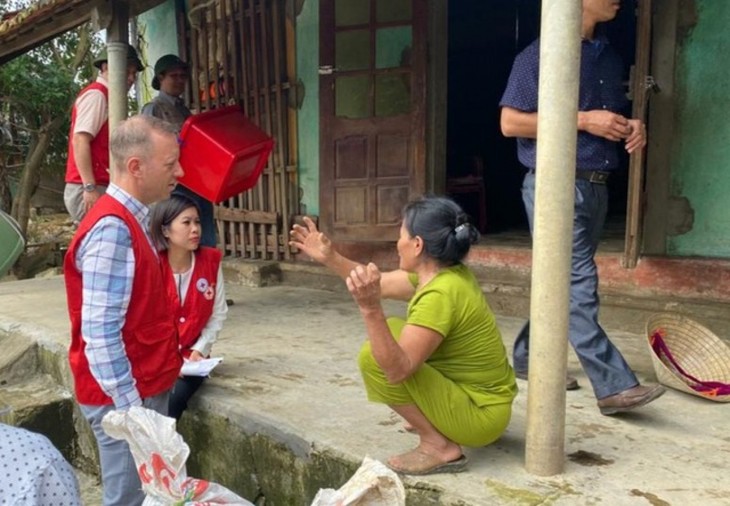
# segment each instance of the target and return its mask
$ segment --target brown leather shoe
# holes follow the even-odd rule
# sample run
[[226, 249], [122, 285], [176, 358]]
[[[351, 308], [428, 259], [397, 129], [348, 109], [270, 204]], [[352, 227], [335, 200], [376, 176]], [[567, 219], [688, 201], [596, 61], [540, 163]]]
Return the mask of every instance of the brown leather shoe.
[[632, 410], [647, 404], [658, 398], [665, 393], [665, 389], [660, 385], [645, 386], [638, 385], [603, 399], [598, 400], [597, 404], [602, 415], [611, 415]]
[[[570, 391], [571, 390], [575, 390], [579, 388], [579, 385], [577, 379], [569, 375], [566, 375], [566, 390]], [[521, 379], [527, 381], [528, 379], [528, 371], [522, 371], [514, 370], [516, 378]]]

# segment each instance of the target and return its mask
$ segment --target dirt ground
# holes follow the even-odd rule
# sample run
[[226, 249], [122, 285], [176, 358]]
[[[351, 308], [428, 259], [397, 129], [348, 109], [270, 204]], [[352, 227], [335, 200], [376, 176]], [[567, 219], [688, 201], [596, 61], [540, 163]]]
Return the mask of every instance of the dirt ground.
[[33, 212], [30, 220], [28, 230], [28, 244], [56, 242], [66, 245], [70, 242], [74, 232], [73, 223], [70, 217], [67, 213], [44, 214], [38, 215]]

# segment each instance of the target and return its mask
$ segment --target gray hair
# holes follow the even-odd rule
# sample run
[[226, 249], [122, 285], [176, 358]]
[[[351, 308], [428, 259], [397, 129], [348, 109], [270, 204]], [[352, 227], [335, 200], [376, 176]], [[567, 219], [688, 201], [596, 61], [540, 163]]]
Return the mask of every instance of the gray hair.
[[177, 137], [177, 129], [168, 122], [151, 116], [135, 115], [120, 123], [114, 130], [110, 138], [110, 148], [113, 168], [122, 169], [130, 157], [146, 158], [151, 155], [153, 147], [152, 132], [164, 135], [168, 134]]

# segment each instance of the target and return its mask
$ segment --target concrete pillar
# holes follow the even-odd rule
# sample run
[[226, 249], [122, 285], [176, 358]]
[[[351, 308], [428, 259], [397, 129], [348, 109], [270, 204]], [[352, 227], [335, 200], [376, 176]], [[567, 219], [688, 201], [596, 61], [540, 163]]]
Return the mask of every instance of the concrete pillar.
[[582, 0], [542, 0], [538, 116], [536, 182], [530, 323], [529, 384], [526, 443], [526, 470], [535, 475], [546, 476], [562, 473], [564, 466], [565, 411], [565, 392], [569, 306], [577, 132], [577, 112], [581, 34]]
[[128, 89], [127, 84], [127, 63], [129, 32], [128, 28], [129, 18], [129, 4], [123, 0], [113, 0], [111, 21], [107, 31], [108, 75], [109, 87], [109, 128], [111, 133], [120, 122], [127, 118], [127, 111], [128, 107], [127, 100]]
[[107, 46], [108, 62], [109, 102], [109, 121], [110, 133], [122, 121], [127, 118], [127, 62], [128, 46], [126, 42], [109, 42]]

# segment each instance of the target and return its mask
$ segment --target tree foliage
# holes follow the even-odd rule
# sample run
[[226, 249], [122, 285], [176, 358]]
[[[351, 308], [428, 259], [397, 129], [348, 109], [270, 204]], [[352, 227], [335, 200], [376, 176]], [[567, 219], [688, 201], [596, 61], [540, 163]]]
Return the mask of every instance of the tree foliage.
[[[68, 126], [68, 116], [69, 104], [79, 91], [81, 75], [77, 79], [77, 72], [73, 67], [73, 61], [80, 37], [78, 32], [72, 32], [14, 59], [0, 67], [0, 97], [2, 97], [2, 116], [13, 130], [13, 145], [23, 153], [27, 153], [35, 135], [43, 127], [59, 117], [63, 118], [64, 126]], [[58, 154], [65, 159], [66, 146], [62, 135], [56, 135], [53, 139], [49, 147], [46, 169], [51, 170], [59, 166]]]
[[92, 53], [100, 43], [93, 35], [89, 26], [85, 25], [62, 35], [0, 66], [0, 124], [2, 131], [0, 146], [0, 198], [5, 209], [9, 207], [7, 199], [12, 181], [14, 188], [11, 213], [18, 221], [24, 231], [27, 227], [31, 197], [37, 189], [42, 171], [62, 178], [67, 155], [68, 131], [72, 104], [81, 87], [93, 78]]

